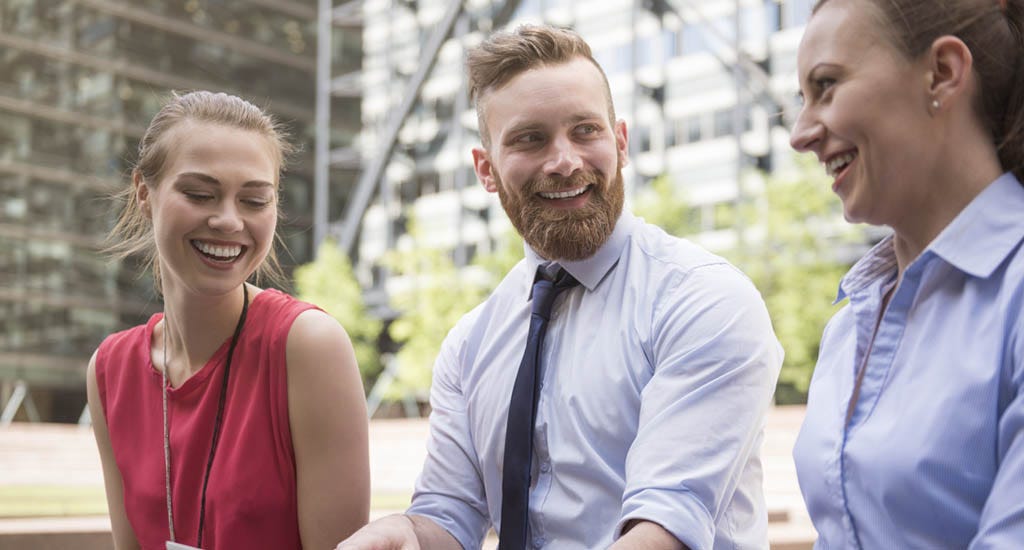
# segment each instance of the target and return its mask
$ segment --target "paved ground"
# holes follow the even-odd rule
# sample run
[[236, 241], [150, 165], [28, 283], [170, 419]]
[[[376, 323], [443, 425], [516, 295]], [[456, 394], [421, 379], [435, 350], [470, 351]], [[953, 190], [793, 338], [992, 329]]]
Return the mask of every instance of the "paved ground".
[[[91, 431], [68, 425], [16, 424], [7, 428], [0, 428], [0, 488], [21, 485], [40, 485], [102, 487], [102, 477]], [[763, 454], [767, 497], [772, 519], [769, 534], [773, 550], [796, 550], [809, 548], [815, 536], [800, 497], [790, 453], [804, 412], [803, 407], [776, 407], [770, 414]], [[375, 495], [389, 507], [400, 506], [410, 492], [425, 456], [426, 420], [383, 420], [371, 422], [370, 434], [371, 438], [370, 452], [372, 484]], [[0, 550], [8, 548], [44, 548], [43, 543], [26, 543], [32, 533], [59, 533], [102, 534], [110, 530], [107, 517], [0, 519]], [[44, 547], [60, 548], [67, 543], [55, 540]], [[387, 513], [392, 510], [374, 509], [375, 516]], [[84, 543], [80, 548], [93, 547]], [[493, 541], [484, 547], [492, 548]]]

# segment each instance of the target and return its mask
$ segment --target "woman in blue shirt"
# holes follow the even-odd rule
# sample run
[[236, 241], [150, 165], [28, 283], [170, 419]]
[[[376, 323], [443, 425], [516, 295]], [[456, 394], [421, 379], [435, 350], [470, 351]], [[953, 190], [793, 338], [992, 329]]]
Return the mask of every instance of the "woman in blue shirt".
[[816, 5], [798, 50], [798, 70], [804, 103], [791, 138], [794, 149], [816, 153], [830, 175], [848, 221], [890, 226], [894, 230], [853, 267], [840, 283], [839, 298], [850, 300], [826, 327], [810, 392], [806, 419], [794, 450], [801, 489], [819, 536], [817, 548], [1024, 548], [1024, 200], [1024, 0], [823, 0]]

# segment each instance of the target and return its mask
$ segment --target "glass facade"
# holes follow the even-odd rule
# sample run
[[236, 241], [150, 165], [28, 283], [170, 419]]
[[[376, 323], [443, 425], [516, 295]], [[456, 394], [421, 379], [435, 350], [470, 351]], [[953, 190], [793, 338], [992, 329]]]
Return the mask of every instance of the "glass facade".
[[[265, 107], [284, 122], [302, 152], [293, 158], [282, 184], [283, 217], [281, 231], [289, 250], [280, 254], [286, 268], [311, 259], [313, 148], [316, 51], [316, 0], [183, 0], [5, 0], [0, 3], [0, 408], [10, 399], [15, 382], [27, 383], [44, 420], [61, 420], [84, 405], [84, 373], [88, 358], [105, 335], [143, 321], [161, 305], [148, 276], [139, 272], [134, 261], [114, 262], [100, 252], [118, 209], [110, 195], [126, 184], [139, 137], [171, 90], [207, 89], [234, 93]], [[333, 71], [339, 75], [361, 69], [361, 28], [349, 25], [333, 32]], [[333, 99], [332, 146], [351, 146], [359, 132], [359, 97]], [[355, 170], [334, 170], [331, 175], [332, 196], [342, 202], [355, 177]], [[52, 403], [54, 394], [78, 404]]]
[[[630, 129], [630, 163], [623, 172], [628, 195], [662, 174], [683, 190], [701, 216], [699, 225], [709, 231], [721, 224], [713, 214], [720, 204], [730, 208], [756, 190], [745, 174], [755, 167], [782, 166], [790, 160], [788, 138], [779, 113], [794, 106], [796, 42], [813, 0], [696, 0], [683, 4], [629, 0], [525, 0], [511, 3], [515, 8], [507, 26], [530, 21], [570, 26], [587, 39], [608, 78], [618, 117], [625, 119]], [[464, 95], [463, 54], [494, 27], [492, 19], [509, 4], [499, 0], [470, 0], [460, 22], [441, 51], [410, 115], [406, 118], [375, 201], [366, 209], [358, 250], [357, 276], [380, 297], [406, 283], [387, 277], [387, 251], [410, 246], [409, 222], [415, 218], [420, 239], [461, 259], [471, 259], [470, 250], [491, 251], [510, 229], [495, 196], [483, 192], [472, 170], [469, 149], [478, 144], [475, 112]], [[365, 151], [375, 152], [386, 120], [402, 101], [403, 90], [421, 55], [421, 46], [440, 19], [436, 4], [398, 0], [365, 0], [363, 4], [367, 41], [364, 51], [363, 106]], [[749, 61], [738, 84], [734, 69], [737, 47]]]

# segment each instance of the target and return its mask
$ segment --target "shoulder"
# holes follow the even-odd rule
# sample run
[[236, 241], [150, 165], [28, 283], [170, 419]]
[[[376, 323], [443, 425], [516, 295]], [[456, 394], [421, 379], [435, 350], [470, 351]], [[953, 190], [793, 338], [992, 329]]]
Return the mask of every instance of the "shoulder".
[[695, 294], [706, 296], [717, 295], [724, 297], [757, 297], [760, 302], [760, 296], [750, 279], [740, 270], [723, 258], [686, 239], [669, 235], [660, 228], [649, 223], [641, 223], [633, 234], [629, 247], [627, 267], [630, 271], [628, 276], [632, 280], [647, 280], [646, 287], [660, 294], [691, 296]]
[[656, 268], [684, 274], [707, 267], [724, 268], [728, 271], [739, 273], [727, 260], [686, 239], [670, 235], [657, 226], [644, 222], [638, 225], [631, 238], [629, 252], [638, 261], [650, 264]]
[[[275, 289], [266, 289], [257, 293], [250, 305], [249, 314], [246, 322], [247, 332], [252, 327], [250, 337], [262, 339], [269, 338], [273, 347], [277, 349], [290, 339], [296, 323], [307, 311], [321, 311], [316, 305], [296, 299], [288, 294]], [[329, 315], [323, 314], [329, 319]]]
[[253, 308], [257, 304], [261, 311], [265, 312], [268, 317], [274, 318], [283, 315], [288, 315], [293, 317], [309, 309], [319, 309], [317, 305], [300, 300], [284, 292], [271, 288], [260, 291], [253, 300], [250, 307]]
[[155, 314], [147, 324], [143, 324], [109, 334], [101, 343], [97, 350], [97, 353], [118, 351], [140, 343], [145, 343], [146, 337], [150, 332], [151, 326], [156, 324], [161, 318], [161, 314]]
[[149, 338], [152, 328], [161, 318], [161, 314], [154, 314], [148, 323], [140, 325], [110, 334], [101, 343], [95, 351], [90, 361], [94, 371], [103, 375], [108, 368], [115, 368], [119, 365], [129, 363], [123, 359], [140, 354], [148, 356], [149, 350]]
[[471, 336], [473, 330], [486, 330], [490, 324], [489, 321], [496, 318], [502, 318], [508, 314], [512, 300], [523, 300], [528, 294], [533, 281], [533, 275], [526, 260], [521, 260], [506, 274], [486, 299], [461, 317], [450, 331], [446, 340], [463, 340]]
[[298, 311], [288, 331], [287, 344], [290, 364], [293, 354], [315, 357], [317, 353], [332, 353], [343, 352], [351, 347], [348, 335], [338, 321], [322, 310], [314, 307], [309, 307]]

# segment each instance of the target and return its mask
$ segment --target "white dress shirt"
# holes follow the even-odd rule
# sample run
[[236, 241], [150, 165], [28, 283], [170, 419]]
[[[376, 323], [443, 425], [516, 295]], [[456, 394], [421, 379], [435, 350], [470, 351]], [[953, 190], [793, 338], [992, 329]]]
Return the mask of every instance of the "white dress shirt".
[[[560, 264], [581, 283], [556, 300], [543, 346], [530, 497], [529, 540], [535, 548], [588, 549], [608, 547], [630, 519], [655, 521], [692, 549], [767, 548], [767, 516], [763, 496], [760, 451], [765, 420], [783, 357], [763, 302], [750, 280], [726, 261], [625, 212], [607, 242], [590, 259]], [[479, 548], [490, 524], [500, 531], [501, 482], [507, 414], [512, 388], [525, 347], [530, 317], [530, 292], [537, 266], [546, 261], [527, 247], [526, 258], [514, 267], [486, 301], [462, 318], [448, 335], [434, 367], [428, 455], [408, 513], [427, 516], [449, 531], [465, 549]]]

